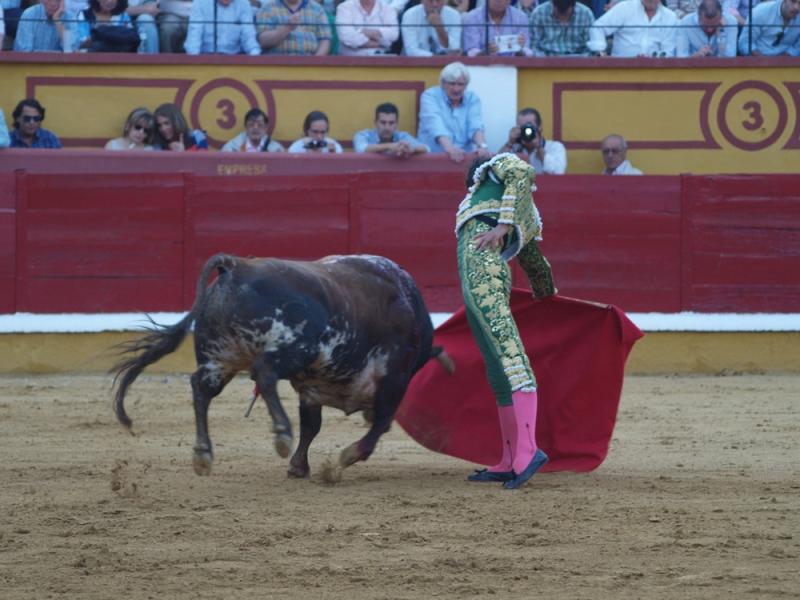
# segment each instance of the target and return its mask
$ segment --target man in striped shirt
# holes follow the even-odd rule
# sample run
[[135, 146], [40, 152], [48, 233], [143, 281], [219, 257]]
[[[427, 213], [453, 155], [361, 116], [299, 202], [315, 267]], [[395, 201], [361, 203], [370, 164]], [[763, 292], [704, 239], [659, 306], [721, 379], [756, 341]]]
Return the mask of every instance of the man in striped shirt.
[[552, 0], [539, 5], [533, 12], [531, 16], [531, 46], [535, 56], [550, 56], [589, 55], [587, 46], [590, 28], [594, 20], [592, 11], [586, 6], [573, 0]]
[[331, 51], [332, 29], [324, 9], [314, 0], [269, 0], [262, 5], [262, 9], [257, 16], [258, 41], [266, 54], [301, 55], [327, 56]]

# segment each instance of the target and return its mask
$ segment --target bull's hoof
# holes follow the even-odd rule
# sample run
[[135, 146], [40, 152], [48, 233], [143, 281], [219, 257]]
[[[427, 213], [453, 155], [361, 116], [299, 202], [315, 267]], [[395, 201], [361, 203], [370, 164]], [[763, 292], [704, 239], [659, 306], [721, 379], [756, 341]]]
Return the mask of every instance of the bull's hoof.
[[287, 470], [287, 476], [291, 478], [295, 478], [302, 479], [309, 478], [310, 473], [310, 469], [296, 466], [291, 464]]
[[200, 476], [207, 476], [211, 474], [213, 459], [213, 457], [211, 453], [207, 451], [195, 451], [193, 458], [193, 467], [196, 474]]
[[288, 457], [291, 452], [292, 446], [292, 436], [288, 434], [276, 434], [274, 440], [274, 446], [277, 453], [282, 459]]
[[355, 442], [342, 451], [339, 458], [339, 462], [342, 468], [347, 467], [363, 459], [361, 451], [359, 449], [359, 443]]

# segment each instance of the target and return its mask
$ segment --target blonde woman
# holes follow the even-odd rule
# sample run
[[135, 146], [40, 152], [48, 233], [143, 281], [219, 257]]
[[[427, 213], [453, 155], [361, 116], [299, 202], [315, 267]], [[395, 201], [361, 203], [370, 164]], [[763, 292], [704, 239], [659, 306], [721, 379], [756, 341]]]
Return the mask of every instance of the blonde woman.
[[122, 137], [116, 138], [111, 140], [105, 145], [105, 149], [110, 150], [152, 150], [156, 149], [151, 145], [153, 134], [154, 122], [154, 118], [151, 112], [144, 108], [135, 108], [128, 116], [124, 125]]

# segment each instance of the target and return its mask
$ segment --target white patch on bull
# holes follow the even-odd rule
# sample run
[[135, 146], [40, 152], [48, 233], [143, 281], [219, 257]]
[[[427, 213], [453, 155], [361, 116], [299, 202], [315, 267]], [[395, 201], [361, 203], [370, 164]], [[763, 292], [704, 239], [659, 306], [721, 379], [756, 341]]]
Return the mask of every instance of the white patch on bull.
[[216, 361], [208, 361], [201, 366], [206, 370], [203, 377], [207, 384], [211, 388], [218, 388], [221, 384], [222, 381], [223, 365]]
[[348, 343], [350, 337], [347, 330], [335, 331], [328, 325], [323, 333], [323, 338], [329, 338], [324, 342], [320, 342], [319, 348], [319, 352], [317, 360], [319, 366], [326, 366], [331, 364], [333, 355], [336, 349], [340, 346]]
[[370, 405], [373, 398], [376, 392], [378, 382], [386, 375], [387, 371], [388, 353], [380, 347], [373, 347], [368, 354], [366, 364], [362, 370], [354, 376], [351, 388], [351, 397], [360, 403]]
[[301, 322], [295, 327], [294, 332], [298, 338], [299, 337], [303, 335], [303, 331], [308, 322], [307, 320], [304, 320]]
[[268, 331], [258, 330], [243, 329], [242, 333], [251, 337], [256, 351], [260, 353], [277, 349], [281, 347], [290, 345], [295, 341], [305, 325], [305, 320], [297, 329], [288, 325], [282, 321], [275, 319]]

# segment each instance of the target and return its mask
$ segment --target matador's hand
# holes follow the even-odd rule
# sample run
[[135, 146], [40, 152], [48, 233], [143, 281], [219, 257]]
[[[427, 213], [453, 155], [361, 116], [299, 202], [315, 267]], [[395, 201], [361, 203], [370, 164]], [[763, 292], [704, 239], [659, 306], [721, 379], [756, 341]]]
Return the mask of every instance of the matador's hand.
[[474, 237], [475, 246], [476, 250], [482, 250], [485, 248], [494, 249], [502, 246], [504, 236], [509, 232], [510, 226], [506, 224], [499, 224], [492, 229]]

